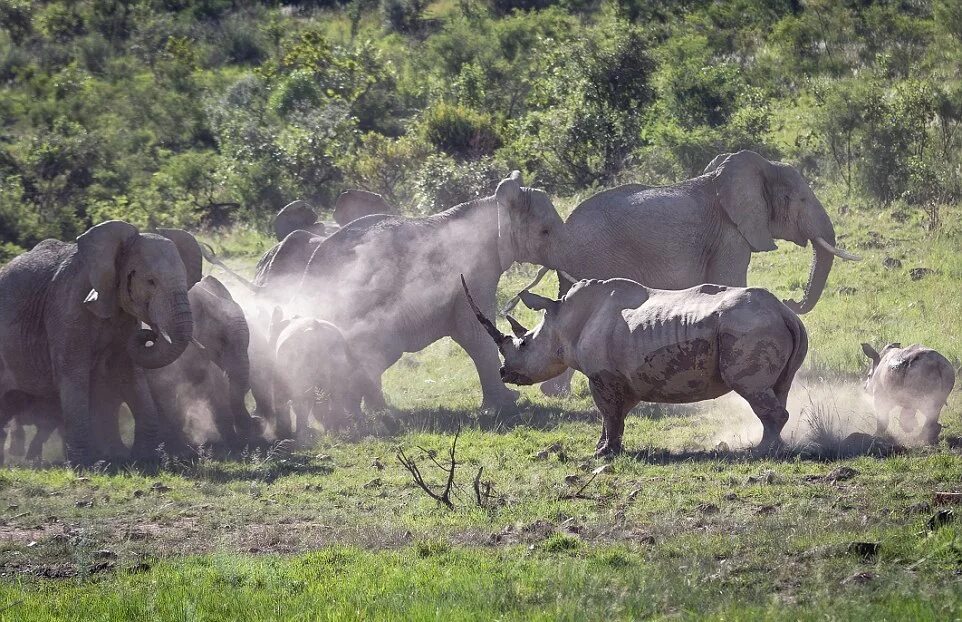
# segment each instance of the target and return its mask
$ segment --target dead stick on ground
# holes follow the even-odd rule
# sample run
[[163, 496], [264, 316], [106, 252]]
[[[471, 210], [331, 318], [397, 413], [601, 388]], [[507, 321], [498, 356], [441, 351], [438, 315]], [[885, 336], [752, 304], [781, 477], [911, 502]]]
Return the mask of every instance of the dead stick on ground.
[[450, 466], [446, 467], [438, 462], [431, 453], [421, 448], [437, 467], [447, 472], [447, 479], [443, 493], [434, 493], [425, 481], [416, 462], [405, 454], [400, 448], [396, 457], [399, 461], [412, 476], [414, 482], [432, 498], [444, 505], [449, 509], [455, 509], [450, 497], [453, 486], [456, 467], [456, 447], [460, 432], [460, 427], [456, 433], [449, 451]]

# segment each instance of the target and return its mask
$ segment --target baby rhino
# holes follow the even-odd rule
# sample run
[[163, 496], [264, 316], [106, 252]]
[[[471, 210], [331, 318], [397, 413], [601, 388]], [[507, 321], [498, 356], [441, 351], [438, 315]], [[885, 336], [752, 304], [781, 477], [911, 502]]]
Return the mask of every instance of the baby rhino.
[[554, 301], [525, 291], [520, 297], [529, 308], [546, 311], [542, 322], [530, 332], [508, 315], [515, 337], [504, 335], [479, 311], [465, 285], [468, 300], [479, 320], [497, 344], [505, 360], [500, 374], [505, 382], [528, 385], [548, 380], [570, 367], [586, 375], [595, 402], [604, 420], [596, 456], [621, 452], [625, 416], [638, 402], [687, 403], [716, 398], [733, 391], [745, 398], [764, 426], [761, 449], [770, 449], [780, 443], [780, 433], [789, 416], [785, 406], [792, 382], [807, 353], [807, 333], [799, 318], [766, 290], [706, 284], [679, 291], [656, 290], [626, 279], [578, 281], [561, 300]]
[[873, 398], [877, 420], [877, 435], [886, 433], [889, 422], [889, 412], [896, 406], [900, 408], [899, 421], [903, 431], [912, 432], [917, 428], [916, 412], [921, 411], [924, 421], [918, 436], [921, 441], [930, 444], [937, 444], [941, 426], [937, 421], [955, 382], [955, 374], [952, 364], [938, 352], [917, 344], [902, 348], [900, 343], [888, 344], [879, 354], [871, 345], [862, 343], [862, 350], [871, 361], [871, 367], [864, 387]]

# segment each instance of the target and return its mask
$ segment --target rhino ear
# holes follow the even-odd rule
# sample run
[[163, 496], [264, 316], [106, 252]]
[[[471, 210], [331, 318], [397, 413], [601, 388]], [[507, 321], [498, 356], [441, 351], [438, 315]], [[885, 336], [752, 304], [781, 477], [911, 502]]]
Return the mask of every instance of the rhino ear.
[[871, 345], [866, 343], [862, 343], [861, 345], [863, 353], [874, 363], [878, 362], [880, 358], [878, 353]]

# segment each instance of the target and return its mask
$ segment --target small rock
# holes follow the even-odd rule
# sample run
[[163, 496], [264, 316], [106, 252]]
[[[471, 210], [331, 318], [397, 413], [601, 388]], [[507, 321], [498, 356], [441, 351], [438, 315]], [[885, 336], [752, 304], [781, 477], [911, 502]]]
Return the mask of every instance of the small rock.
[[93, 552], [93, 557], [100, 559], [116, 559], [117, 555], [114, 551], [107, 549], [102, 549]]
[[917, 268], [912, 268], [909, 272], [910, 279], [914, 281], [918, 281], [933, 273], [934, 271], [928, 268], [922, 267]]
[[638, 542], [642, 544], [653, 545], [655, 544], [655, 539], [653, 535], [649, 534], [641, 534], [637, 539]]
[[778, 509], [776, 505], [765, 505], [760, 507], [756, 510], [756, 514], [761, 515], [767, 515], [774, 514]]
[[172, 490], [172, 488], [166, 485], [161, 482], [155, 482], [151, 487], [152, 491], [159, 494], [168, 492]]
[[574, 485], [580, 480], [580, 476], [576, 474], [572, 474], [565, 476], [564, 480], [567, 485]]
[[725, 494], [723, 498], [727, 501], [732, 502], [730, 501], [735, 501], [738, 499], [738, 495], [734, 492], [730, 492], [726, 494]]
[[859, 474], [857, 470], [848, 466], [842, 466], [835, 469], [825, 476], [825, 481], [836, 482], [846, 481], [853, 478]]
[[902, 263], [899, 259], [891, 257], [887, 257], [883, 259], [882, 264], [884, 268], [892, 270], [902, 268]]
[[374, 478], [363, 485], [363, 488], [368, 489], [377, 488], [381, 486], [381, 482], [380, 478]]
[[933, 532], [948, 524], [952, 523], [954, 521], [955, 517], [953, 510], [949, 509], [945, 509], [939, 511], [927, 520], [926, 525], [928, 531]]
[[847, 552], [851, 554], [857, 555], [865, 559], [873, 558], [877, 556], [880, 548], [880, 543], [876, 542], [851, 542], [847, 548]]
[[88, 572], [91, 574], [97, 574], [110, 571], [114, 568], [114, 563], [110, 561], [101, 561], [89, 567]]
[[844, 585], [852, 583], [861, 584], [867, 583], [875, 578], [875, 575], [873, 573], [866, 571], [860, 571], [862, 572], [857, 572], [843, 580], [841, 583]]
[[89, 500], [80, 500], [75, 503], [76, 508], [89, 508], [93, 506], [93, 501], [88, 499]]
[[836, 292], [841, 295], [847, 295], [849, 296], [857, 294], [858, 290], [854, 287], [848, 286], [841, 286], [836, 288]]
[[35, 541], [30, 541], [27, 545], [28, 548], [32, 548], [37, 546], [39, 542]]
[[132, 493], [134, 498], [138, 498], [142, 497], [145, 493], [145, 491], [139, 489], [137, 490], [136, 490]]
[[638, 487], [631, 491], [628, 495], [628, 500], [633, 500], [642, 492], [642, 488]]
[[373, 468], [379, 471], [384, 469], [385, 468], [384, 464], [380, 461], [379, 457], [375, 457], [372, 462], [371, 465]]
[[767, 470], [755, 476], [750, 476], [746, 481], [747, 484], [757, 484], [762, 483], [769, 484], [773, 484], [778, 481], [778, 477], [773, 470]]
[[937, 505], [955, 505], [962, 504], [962, 493], [956, 492], [936, 492], [934, 496], [934, 503]]
[[710, 515], [718, 513], [719, 509], [717, 505], [710, 503], [702, 503], [695, 507], [699, 512], [703, 514]]

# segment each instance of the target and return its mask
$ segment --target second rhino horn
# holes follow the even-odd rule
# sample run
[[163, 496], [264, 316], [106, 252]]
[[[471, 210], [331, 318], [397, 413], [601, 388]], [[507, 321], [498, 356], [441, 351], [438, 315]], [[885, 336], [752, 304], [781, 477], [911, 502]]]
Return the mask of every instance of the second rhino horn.
[[509, 314], [505, 316], [509, 323], [515, 336], [520, 338], [524, 336], [528, 331], [528, 329], [522, 325], [519, 321]]

